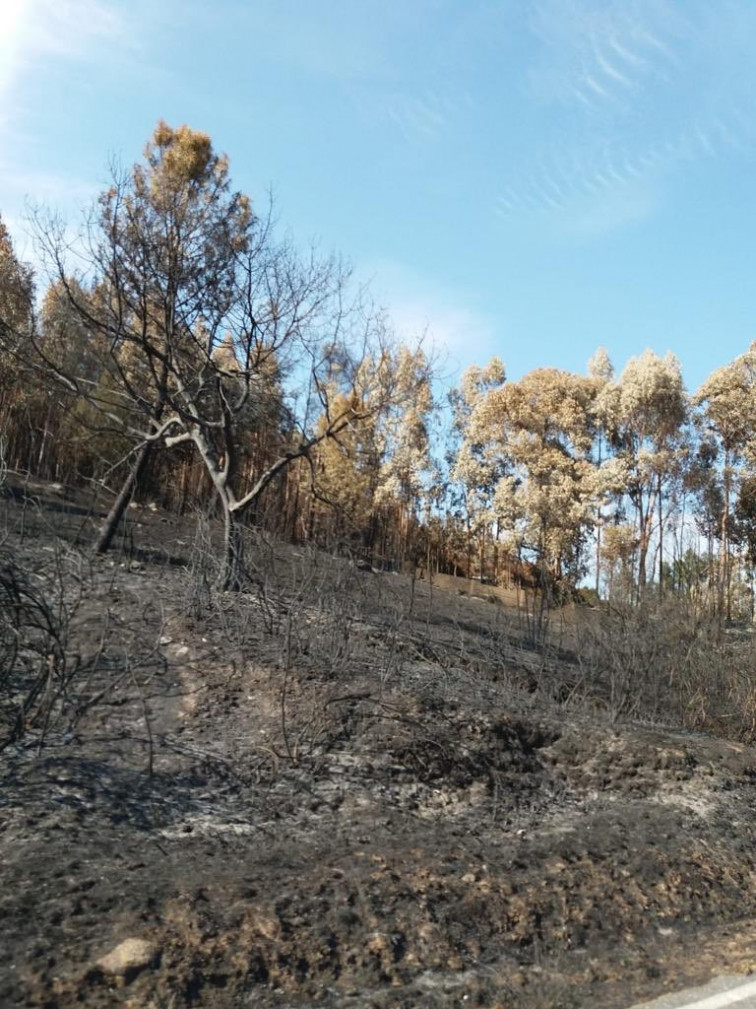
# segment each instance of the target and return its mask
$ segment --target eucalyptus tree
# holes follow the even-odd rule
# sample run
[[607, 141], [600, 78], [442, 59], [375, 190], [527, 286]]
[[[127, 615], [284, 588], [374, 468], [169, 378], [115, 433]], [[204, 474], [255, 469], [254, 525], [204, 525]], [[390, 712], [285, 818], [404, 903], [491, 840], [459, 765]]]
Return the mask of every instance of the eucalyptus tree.
[[18, 344], [28, 338], [33, 315], [34, 279], [32, 268], [21, 262], [16, 253], [8, 229], [0, 215], [0, 325], [7, 344], [13, 341]]
[[596, 488], [596, 524], [595, 587], [597, 595], [600, 593], [602, 531], [604, 520], [604, 509], [611, 486], [603, 486], [600, 478], [602, 465], [606, 462], [606, 457], [610, 444], [612, 416], [612, 397], [606, 393], [612, 390], [614, 375], [614, 367], [607, 351], [604, 347], [599, 347], [588, 363], [588, 375], [596, 383], [596, 395], [591, 408], [595, 427], [594, 441], [595, 451], [594, 459], [597, 473]]
[[[428, 424], [433, 405], [430, 364], [422, 350], [401, 346], [386, 349], [379, 360], [364, 361], [361, 397], [355, 397], [356, 384], [351, 391], [343, 391], [336, 382], [327, 399], [331, 413], [340, 409], [349, 420], [348, 425], [319, 444], [311, 457], [311, 493], [318, 502], [334, 514], [338, 532], [362, 536], [364, 546], [372, 552], [379, 532], [395, 540], [395, 552], [401, 560], [413, 540], [413, 532], [419, 512], [429, 463]], [[327, 429], [329, 417], [325, 410], [316, 421], [315, 430], [318, 434]], [[395, 390], [389, 399], [384, 397], [388, 384]]]
[[430, 445], [430, 424], [435, 406], [431, 382], [431, 363], [421, 348], [411, 349], [402, 345], [388, 362], [393, 371], [392, 379], [398, 394], [392, 403], [376, 414], [381, 462], [375, 494], [375, 506], [399, 507], [400, 540], [399, 551], [403, 561], [411, 547], [412, 554], [417, 554], [416, 545], [412, 544], [413, 536], [422, 508], [424, 493], [429, 487], [432, 468]]
[[[84, 399], [79, 399], [69, 390], [54, 382], [46, 382], [41, 392], [39, 411], [40, 438], [35, 471], [59, 479], [75, 481], [78, 477], [91, 475], [99, 469], [116, 465], [116, 460], [129, 452], [130, 445], [122, 437], [107, 430], [99, 432], [100, 416]], [[58, 283], [52, 283], [44, 293], [38, 319], [39, 333], [38, 340], [47, 359], [54, 363], [57, 369], [93, 386], [108, 382], [105, 348], [101, 339], [94, 338], [69, 300], [67, 289], [74, 293], [77, 301], [84, 304], [93, 294], [83, 289], [76, 280], [68, 278], [67, 288]]]
[[449, 399], [452, 411], [453, 447], [449, 456], [452, 482], [461, 490], [460, 498], [467, 530], [467, 560], [468, 576], [472, 574], [472, 551], [474, 538], [478, 536], [482, 575], [487, 532], [497, 520], [495, 500], [496, 489], [506, 472], [508, 464], [502, 454], [492, 431], [485, 425], [474, 421], [476, 413], [491, 393], [503, 387], [506, 381], [506, 370], [499, 357], [493, 357], [485, 367], [472, 365], [463, 372], [458, 386], [451, 391]]
[[553, 579], [568, 575], [574, 582], [582, 571], [582, 549], [585, 536], [594, 521], [593, 464], [591, 453], [594, 437], [592, 407], [596, 394], [596, 383], [592, 379], [551, 368], [542, 368], [530, 372], [520, 380], [491, 391], [477, 403], [471, 421], [473, 435], [481, 438], [485, 432], [507, 466], [507, 472], [499, 481], [496, 494], [497, 508], [520, 526], [519, 537]]
[[[34, 275], [30, 267], [21, 262], [16, 254], [9, 231], [0, 216], [0, 415], [6, 435], [17, 441], [19, 425], [23, 423], [21, 415], [24, 400], [33, 390], [33, 385], [23, 367], [24, 358], [29, 346], [34, 320]], [[10, 454], [12, 446], [6, 446]]]
[[660, 571], [663, 560], [664, 504], [665, 490], [672, 491], [681, 478], [686, 452], [686, 427], [689, 415], [688, 403], [679, 362], [671, 352], [662, 358], [647, 348], [640, 356], [629, 359], [616, 385], [609, 385], [605, 391], [607, 420], [610, 425], [615, 458], [615, 474], [635, 512], [638, 541], [637, 574], [638, 596], [642, 595], [647, 581], [647, 559], [654, 531], [654, 524], [658, 522]]
[[747, 475], [741, 480], [737, 500], [734, 511], [735, 527], [738, 540], [743, 550], [745, 565], [748, 577], [750, 589], [750, 616], [753, 621], [756, 610], [756, 475]]
[[740, 479], [740, 465], [747, 456], [753, 461], [756, 436], [756, 342], [747, 351], [729, 364], [714, 371], [694, 395], [694, 404], [700, 408], [703, 427], [721, 461], [721, 509], [719, 517], [719, 534], [720, 548], [719, 581], [720, 610], [729, 620], [731, 616], [731, 570], [730, 551], [733, 520], [733, 506]]
[[[353, 404], [344, 393], [333, 392], [330, 398], [334, 410], [347, 412], [351, 423], [332, 438], [324, 440], [310, 455], [309, 465], [302, 467], [303, 476], [310, 479], [308, 490], [311, 503], [310, 533], [314, 532], [315, 514], [320, 526], [330, 527], [337, 537], [369, 529], [375, 508], [375, 497], [381, 460], [374, 417], [363, 417], [357, 404]], [[328, 419], [324, 412], [316, 419], [315, 430], [319, 433], [327, 429]]]

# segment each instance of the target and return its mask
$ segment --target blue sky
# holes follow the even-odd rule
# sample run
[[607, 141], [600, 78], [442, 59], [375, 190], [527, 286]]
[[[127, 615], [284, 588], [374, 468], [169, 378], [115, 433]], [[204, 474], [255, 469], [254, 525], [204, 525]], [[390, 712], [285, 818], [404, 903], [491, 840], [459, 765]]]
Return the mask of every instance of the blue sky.
[[512, 378], [546, 364], [582, 371], [598, 344], [606, 345], [617, 367], [647, 346], [679, 355], [690, 388], [756, 340], [756, 2], [752, 0], [294, 0], [2, 0], [0, 18], [0, 212], [8, 220], [21, 251], [32, 254], [22, 225], [26, 198], [46, 201], [73, 218], [106, 181], [108, 158], [134, 161], [158, 119], [206, 130], [230, 157], [234, 182], [255, 199], [274, 188], [280, 221], [299, 239], [342, 252], [390, 308], [398, 329], [409, 336], [426, 327], [446, 356], [446, 373], [498, 353]]

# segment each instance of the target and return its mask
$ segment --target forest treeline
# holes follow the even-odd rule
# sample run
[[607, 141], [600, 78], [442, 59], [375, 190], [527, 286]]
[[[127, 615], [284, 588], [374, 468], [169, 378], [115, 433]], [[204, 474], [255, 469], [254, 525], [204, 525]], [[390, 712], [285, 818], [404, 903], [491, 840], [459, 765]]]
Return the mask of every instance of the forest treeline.
[[724, 619], [752, 617], [756, 558], [756, 343], [688, 394], [677, 358], [645, 350], [616, 374], [606, 350], [598, 349], [583, 375], [545, 367], [510, 382], [500, 359], [468, 368], [448, 395], [439, 395], [433, 362], [422, 346], [397, 343], [385, 312], [377, 308], [338, 258], [300, 249], [277, 233], [271, 215], [232, 188], [227, 157], [217, 154], [207, 134], [160, 123], [135, 166], [116, 170], [75, 237], [54, 215], [37, 212], [32, 223], [37, 247], [38, 271], [20, 261], [0, 219], [0, 446], [4, 465], [18, 474], [109, 491], [110, 514], [93, 546], [107, 550], [133, 497], [175, 510], [210, 509], [223, 522], [223, 584], [233, 588], [244, 577], [243, 529], [255, 524], [287, 539], [343, 549], [377, 567], [397, 569], [406, 565], [498, 582], [537, 585], [554, 601], [581, 593], [633, 603], [669, 592], [694, 596]]

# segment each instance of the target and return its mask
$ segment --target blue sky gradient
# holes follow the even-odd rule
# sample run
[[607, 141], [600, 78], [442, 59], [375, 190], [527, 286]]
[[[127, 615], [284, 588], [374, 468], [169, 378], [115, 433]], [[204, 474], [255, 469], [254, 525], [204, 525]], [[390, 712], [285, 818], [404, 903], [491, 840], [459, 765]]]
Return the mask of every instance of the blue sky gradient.
[[316, 237], [325, 250], [340, 250], [388, 306], [400, 332], [410, 337], [425, 328], [446, 356], [446, 373], [498, 353], [513, 378], [545, 364], [582, 371], [598, 345], [606, 346], [617, 366], [646, 347], [678, 354], [690, 389], [756, 340], [756, 197], [756, 4], [751, 0], [359, 0], [189, 0], [5, 0], [0, 15], [0, 212], [8, 220], [21, 252], [32, 255], [23, 221], [26, 198], [48, 202], [73, 219], [106, 181], [108, 158], [134, 161], [159, 118], [205, 130], [230, 157], [234, 184], [259, 200], [273, 187], [280, 221], [304, 244]]

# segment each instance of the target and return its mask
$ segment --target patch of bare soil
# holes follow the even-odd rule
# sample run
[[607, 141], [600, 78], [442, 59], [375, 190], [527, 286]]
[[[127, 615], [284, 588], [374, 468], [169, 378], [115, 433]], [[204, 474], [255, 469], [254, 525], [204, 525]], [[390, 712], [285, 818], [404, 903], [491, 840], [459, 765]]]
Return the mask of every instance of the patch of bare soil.
[[[0, 935], [0, 1005], [48, 1007], [356, 1007], [621, 1007], [718, 972], [756, 967], [755, 752], [751, 747], [668, 728], [611, 724], [602, 713], [561, 706], [532, 684], [537, 671], [526, 642], [517, 647], [518, 620], [500, 609], [388, 575], [371, 575], [323, 556], [268, 544], [252, 555], [256, 579], [247, 594], [203, 603], [195, 569], [155, 559], [105, 558], [93, 563], [71, 630], [72, 647], [101, 659], [81, 690], [84, 710], [73, 726], [62, 721], [41, 740], [36, 731], [0, 753]], [[175, 558], [189, 553], [192, 530], [167, 526], [154, 517], [139, 532]], [[8, 541], [28, 564], [51, 544], [42, 525]]]

